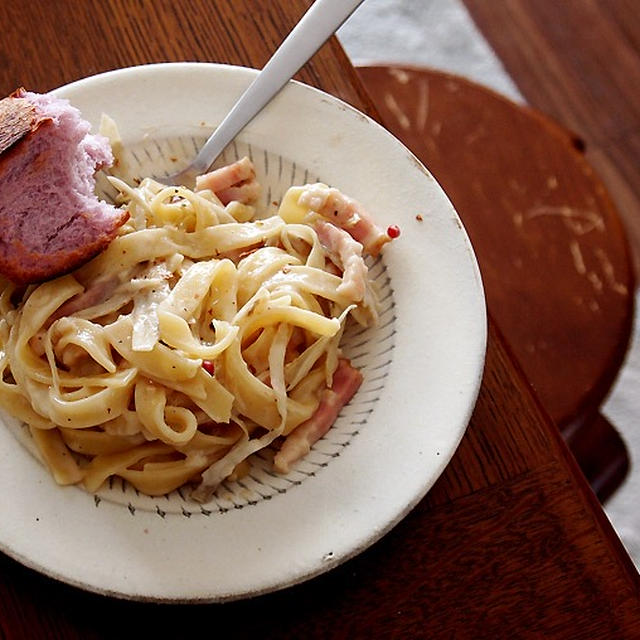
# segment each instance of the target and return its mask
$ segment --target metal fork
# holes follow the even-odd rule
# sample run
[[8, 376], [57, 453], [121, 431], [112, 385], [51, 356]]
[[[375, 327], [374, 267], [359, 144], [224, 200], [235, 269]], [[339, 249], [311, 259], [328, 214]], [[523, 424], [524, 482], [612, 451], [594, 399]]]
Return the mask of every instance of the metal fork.
[[193, 186], [196, 176], [206, 172], [225, 148], [246, 125], [261, 111], [292, 77], [318, 50], [326, 41], [351, 15], [364, 0], [316, 0], [273, 55], [200, 150], [193, 161], [184, 169], [174, 174], [156, 178], [160, 182], [170, 185], [183, 185]]

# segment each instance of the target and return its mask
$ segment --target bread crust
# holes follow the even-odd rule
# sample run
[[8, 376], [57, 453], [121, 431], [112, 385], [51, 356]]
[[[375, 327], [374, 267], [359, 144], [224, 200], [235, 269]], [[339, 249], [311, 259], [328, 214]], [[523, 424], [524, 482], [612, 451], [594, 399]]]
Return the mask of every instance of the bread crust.
[[[28, 284], [42, 282], [67, 273], [82, 265], [105, 249], [117, 234], [118, 230], [129, 218], [129, 211], [114, 209], [114, 217], [106, 223], [101, 223], [101, 228], [97, 228], [88, 213], [80, 213], [75, 215], [86, 219], [86, 228], [92, 231], [91, 238], [80, 245], [71, 247], [67, 250], [45, 253], [35, 252], [13, 237], [9, 242], [0, 228], [0, 273], [16, 284]], [[52, 118], [39, 116], [35, 106], [27, 99], [23, 97], [25, 89], [18, 89], [8, 97], [0, 100], [0, 180], [10, 164], [21, 162], [21, 156], [27, 156], [29, 146], [40, 136], [53, 135], [54, 124]]]
[[38, 118], [35, 107], [27, 100], [20, 97], [20, 89], [10, 96], [0, 100], [0, 154], [2, 154], [14, 145], [31, 131], [38, 126]]

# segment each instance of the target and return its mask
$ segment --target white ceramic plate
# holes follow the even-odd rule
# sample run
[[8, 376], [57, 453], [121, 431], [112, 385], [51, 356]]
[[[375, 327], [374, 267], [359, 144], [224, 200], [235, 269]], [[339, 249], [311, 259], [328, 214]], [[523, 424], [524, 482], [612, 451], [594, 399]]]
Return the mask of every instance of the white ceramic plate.
[[[0, 430], [0, 484], [2, 488], [1, 549], [28, 566], [79, 587], [120, 597], [166, 601], [221, 601], [267, 592], [306, 580], [361, 552], [396, 524], [428, 491], [450, 460], [466, 428], [481, 383], [486, 339], [486, 319], [482, 284], [473, 251], [456, 212], [432, 176], [406, 148], [376, 123], [337, 99], [298, 83], [291, 83], [225, 152], [227, 161], [246, 152], [252, 156], [265, 191], [266, 208], [292, 184], [320, 179], [362, 202], [381, 225], [398, 224], [403, 233], [370, 268], [381, 292], [382, 310], [380, 326], [366, 331], [350, 328], [345, 334], [345, 351], [365, 374], [365, 383], [329, 433], [286, 478], [271, 473], [268, 452], [256, 460], [247, 479], [221, 487], [208, 505], [198, 506], [179, 491], [160, 499], [143, 497], [118, 481], [94, 496], [76, 487], [60, 488], [30, 452], [23, 428], [8, 419]], [[221, 119], [254, 76], [254, 70], [220, 65], [164, 64], [114, 71], [65, 86], [54, 93], [69, 99], [97, 129], [103, 111], [116, 120], [127, 148], [131, 172], [141, 174], [176, 169]]]

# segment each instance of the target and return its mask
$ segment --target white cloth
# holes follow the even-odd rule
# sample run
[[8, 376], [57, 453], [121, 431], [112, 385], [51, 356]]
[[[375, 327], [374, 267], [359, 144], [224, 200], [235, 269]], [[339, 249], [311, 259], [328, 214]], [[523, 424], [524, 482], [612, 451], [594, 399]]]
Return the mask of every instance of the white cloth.
[[383, 63], [401, 63], [427, 66], [466, 76], [484, 85], [492, 88], [517, 101], [522, 101], [521, 95], [499, 60], [477, 28], [460, 0], [366, 0], [338, 32], [338, 37], [353, 63], [357, 65]]
[[[427, 66], [462, 75], [491, 88], [518, 102], [523, 102], [523, 98], [493, 51], [477, 28], [460, 0], [366, 0], [337, 34], [353, 64], [392, 63]], [[635, 461], [640, 459], [640, 429], [636, 428], [640, 402], [640, 322], [636, 322], [633, 333], [633, 341], [624, 367], [603, 409], [606, 416], [619, 431], [627, 444], [631, 460], [631, 470], [627, 479], [605, 506], [607, 514], [637, 566], [640, 567], [640, 512], [635, 503], [640, 491], [640, 469], [635, 468]]]
[[[640, 510], [637, 505], [638, 495], [640, 495], [640, 470], [635, 464], [640, 457], [640, 429], [638, 429], [638, 420], [640, 401], [640, 323], [636, 314], [634, 321], [631, 344], [627, 353], [626, 360], [603, 408], [604, 415], [619, 431], [627, 446], [630, 459], [630, 471], [624, 483], [609, 500], [604, 508], [607, 514], [636, 565], [640, 570]], [[640, 302], [640, 292], [636, 292], [635, 303], [636, 310]]]

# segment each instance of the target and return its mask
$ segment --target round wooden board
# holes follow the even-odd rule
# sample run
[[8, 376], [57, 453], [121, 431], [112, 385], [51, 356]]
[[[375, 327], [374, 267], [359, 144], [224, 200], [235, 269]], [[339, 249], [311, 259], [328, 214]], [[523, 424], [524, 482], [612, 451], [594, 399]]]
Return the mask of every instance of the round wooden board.
[[546, 410], [567, 436], [595, 414], [621, 366], [630, 336], [633, 307], [633, 273], [625, 234], [618, 216], [602, 184], [584, 158], [578, 138], [540, 114], [460, 77], [424, 68], [376, 66], [357, 69], [380, 112], [383, 123], [419, 157], [439, 181], [457, 209], [470, 236], [481, 267], [489, 309]]

